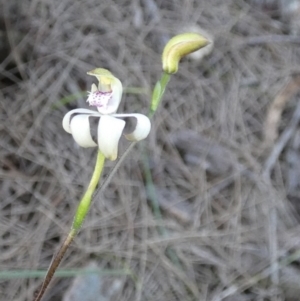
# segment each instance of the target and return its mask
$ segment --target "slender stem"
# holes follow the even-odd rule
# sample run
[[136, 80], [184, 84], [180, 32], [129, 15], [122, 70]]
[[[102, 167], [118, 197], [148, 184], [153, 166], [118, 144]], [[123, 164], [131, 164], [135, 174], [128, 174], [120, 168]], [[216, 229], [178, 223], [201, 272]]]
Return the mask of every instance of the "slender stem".
[[35, 301], [40, 301], [43, 296], [53, 277], [55, 272], [59, 265], [63, 257], [74, 238], [76, 234], [76, 230], [71, 230], [69, 234], [60, 248], [56, 255], [53, 259], [50, 265], [48, 270], [41, 288], [38, 294], [34, 300]]
[[99, 151], [98, 152], [96, 165], [94, 171], [94, 172], [87, 190], [78, 206], [74, 219], [72, 227], [72, 231], [73, 229], [77, 231], [78, 231], [82, 225], [83, 222], [90, 208], [90, 206], [93, 194], [99, 181], [103, 168], [104, 167], [105, 159], [104, 155]]
[[41, 288], [37, 296], [33, 301], [39, 301], [41, 300], [55, 273], [67, 250], [81, 227], [84, 220], [89, 210], [93, 194], [99, 181], [100, 177], [102, 173], [105, 161], [104, 155], [99, 151], [98, 152], [97, 159], [94, 171], [91, 180], [87, 189], [78, 206], [72, 226], [72, 227], [67, 237], [57, 253], [53, 259], [50, 265]]

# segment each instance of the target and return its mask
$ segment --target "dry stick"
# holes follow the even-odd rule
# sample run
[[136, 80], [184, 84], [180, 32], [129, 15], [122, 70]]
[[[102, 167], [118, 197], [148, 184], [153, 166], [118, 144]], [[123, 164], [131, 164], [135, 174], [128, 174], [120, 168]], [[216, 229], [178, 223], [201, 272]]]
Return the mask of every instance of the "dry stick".
[[298, 44], [300, 43], [300, 39], [299, 36], [295, 36], [279, 35], [264, 35], [260, 36], [255, 36], [243, 39], [240, 43], [240, 45], [244, 45], [251, 46], [266, 44], [273, 43], [293, 43]]
[[278, 129], [282, 114], [283, 111], [287, 104], [292, 98], [293, 96], [297, 94], [300, 89], [300, 76], [298, 75], [289, 81], [287, 85], [282, 89], [280, 91], [275, 98], [269, 107], [264, 125], [264, 148], [269, 148], [273, 145], [278, 136]]
[[300, 102], [298, 102], [296, 109], [293, 115], [290, 123], [286, 129], [285, 129], [276, 143], [273, 148], [270, 154], [265, 163], [265, 165], [263, 173], [263, 178], [268, 181], [270, 180], [270, 175], [273, 168], [278, 158], [295, 131], [300, 120]]

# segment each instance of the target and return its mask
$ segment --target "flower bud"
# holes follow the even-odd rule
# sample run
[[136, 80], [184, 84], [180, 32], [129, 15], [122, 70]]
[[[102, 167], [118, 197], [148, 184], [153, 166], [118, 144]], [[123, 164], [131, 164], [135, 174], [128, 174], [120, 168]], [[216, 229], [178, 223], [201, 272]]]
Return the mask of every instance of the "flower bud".
[[211, 42], [203, 36], [196, 33], [183, 33], [185, 34], [180, 34], [176, 36], [169, 40], [165, 47], [163, 51], [162, 57], [163, 71], [169, 74], [175, 74], [178, 70], [178, 65], [181, 58], [204, 47]]

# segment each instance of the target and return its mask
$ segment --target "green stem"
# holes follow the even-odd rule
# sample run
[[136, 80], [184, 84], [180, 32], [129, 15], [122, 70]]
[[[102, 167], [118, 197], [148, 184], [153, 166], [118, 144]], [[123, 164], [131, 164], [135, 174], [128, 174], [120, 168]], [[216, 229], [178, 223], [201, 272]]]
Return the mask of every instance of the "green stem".
[[151, 101], [149, 117], [152, 118], [156, 111], [161, 101], [165, 91], [167, 85], [170, 79], [170, 74], [168, 74], [164, 72], [161, 77], [161, 78], [156, 84], [154, 88]]
[[67, 237], [57, 253], [53, 259], [46, 274], [44, 281], [40, 290], [34, 301], [39, 301], [41, 300], [55, 273], [67, 250], [81, 227], [88, 212], [90, 208], [92, 197], [98, 183], [104, 167], [105, 159], [104, 155], [99, 151], [98, 152], [97, 159], [94, 171], [91, 180], [87, 189], [78, 206], [73, 223], [72, 227]]
[[[157, 200], [156, 192], [155, 187], [149, 165], [148, 156], [146, 149], [142, 146], [143, 160], [144, 170], [146, 183], [146, 187], [154, 215], [156, 220], [162, 221], [162, 215], [159, 204]], [[153, 91], [150, 109], [150, 111], [148, 115], [151, 120], [156, 111], [164, 95], [165, 90], [170, 80], [171, 76], [170, 74], [164, 72], [161, 77], [161, 78], [156, 84]], [[168, 247], [166, 250], [166, 253], [170, 260], [180, 268], [180, 264], [179, 259], [176, 253], [172, 248]], [[169, 234], [166, 229], [162, 224], [158, 228], [161, 236], [165, 237]]]
[[99, 151], [98, 152], [97, 160], [94, 172], [87, 190], [78, 206], [74, 219], [72, 227], [72, 230], [78, 231], [82, 225], [87, 213], [89, 211], [92, 198], [94, 192], [98, 183], [104, 166], [105, 160], [105, 158], [103, 154]]

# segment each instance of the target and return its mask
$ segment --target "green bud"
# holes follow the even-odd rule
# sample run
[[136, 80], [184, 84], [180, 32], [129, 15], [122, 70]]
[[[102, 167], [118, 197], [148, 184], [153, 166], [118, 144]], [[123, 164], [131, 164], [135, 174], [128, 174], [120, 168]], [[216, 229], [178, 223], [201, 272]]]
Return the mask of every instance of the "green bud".
[[186, 33], [177, 35], [171, 39], [169, 41], [166, 45], [163, 51], [162, 58], [163, 71], [169, 74], [175, 74], [178, 70], [178, 65], [181, 58], [202, 48], [209, 44], [210, 42], [208, 39], [201, 35], [196, 33]]

